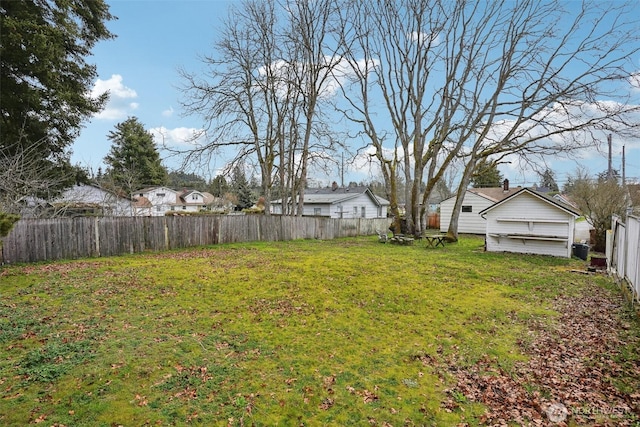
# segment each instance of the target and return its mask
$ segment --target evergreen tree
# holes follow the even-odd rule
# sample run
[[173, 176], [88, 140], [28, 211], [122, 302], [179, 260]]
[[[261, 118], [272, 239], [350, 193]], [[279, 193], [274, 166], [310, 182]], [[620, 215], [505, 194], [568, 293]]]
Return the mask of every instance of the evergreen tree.
[[233, 171], [233, 175], [232, 186], [233, 190], [237, 196], [238, 201], [237, 206], [238, 209], [243, 209], [250, 208], [254, 204], [252, 191], [241, 166], [236, 166]]
[[212, 195], [216, 197], [223, 197], [230, 189], [229, 185], [223, 175], [218, 175], [210, 182], [209, 186], [209, 190]]
[[485, 159], [482, 159], [476, 164], [471, 181], [474, 188], [498, 187], [502, 185], [503, 177], [498, 169], [496, 164]]
[[2, 131], [2, 143], [0, 147], [0, 155], [5, 158], [13, 157], [29, 163], [33, 171], [48, 171], [42, 179], [50, 182], [49, 191], [53, 188], [63, 188], [73, 183], [77, 171], [71, 166], [69, 147], [77, 136], [84, 120], [102, 109], [107, 99], [107, 93], [95, 98], [91, 98], [91, 88], [97, 75], [96, 67], [85, 60], [97, 42], [114, 37], [105, 26], [106, 22], [115, 18], [109, 12], [109, 7], [104, 0], [84, 0], [64, 1], [42, 0], [0, 0], [0, 87], [2, 91], [0, 98], [0, 127]]
[[105, 162], [109, 167], [107, 173], [112, 184], [116, 187], [125, 191], [129, 194], [133, 191], [143, 186], [160, 185], [166, 184], [168, 175], [166, 170], [162, 165], [159, 153], [156, 148], [153, 137], [136, 118], [132, 117], [123, 122], [116, 125], [116, 130], [109, 133], [108, 138], [112, 143], [111, 150], [105, 158]]
[[559, 188], [555, 180], [554, 172], [547, 168], [541, 175], [540, 173], [541, 180], [539, 186], [548, 189], [552, 192], [558, 192]]

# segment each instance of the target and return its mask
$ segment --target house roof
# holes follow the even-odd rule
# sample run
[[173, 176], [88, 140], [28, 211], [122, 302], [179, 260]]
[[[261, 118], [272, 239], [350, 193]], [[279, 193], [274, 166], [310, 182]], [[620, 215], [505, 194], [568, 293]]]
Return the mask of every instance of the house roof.
[[502, 186], [500, 187], [474, 188], [466, 190], [494, 202], [498, 202], [520, 191], [523, 187], [518, 187], [510, 188], [506, 191]]
[[132, 194], [139, 194], [148, 193], [160, 190], [169, 191], [174, 192], [172, 193], [177, 193], [177, 191], [165, 186], [155, 186], [151, 187], [147, 187], [139, 190], [134, 191]]
[[559, 201], [553, 198], [529, 188], [520, 188], [519, 190], [508, 196], [488, 207], [479, 212], [479, 215], [483, 216], [489, 211], [499, 206], [504, 204], [522, 194], [527, 193], [532, 195], [537, 198], [541, 200], [576, 217], [580, 216], [580, 214], [574, 210], [574, 208]]
[[[323, 188], [306, 189], [304, 197], [304, 204], [336, 204], [345, 202], [363, 195], [368, 195], [374, 203], [380, 206], [390, 205], [390, 202], [373, 194], [369, 188], [365, 186], [355, 186], [351, 187]], [[282, 203], [282, 198], [271, 202], [277, 204]]]
[[153, 206], [149, 199], [143, 196], [139, 196], [133, 199], [133, 204], [135, 208], [149, 208]]
[[[499, 201], [519, 191], [523, 187], [515, 187], [505, 191], [503, 187], [502, 186], [498, 187], [474, 188], [467, 188], [465, 192], [469, 192], [479, 196], [489, 201], [494, 203]], [[457, 195], [456, 194], [444, 199], [439, 203], [441, 203], [447, 200], [456, 199]]]
[[552, 196], [553, 199], [557, 200], [562, 203], [575, 209], [579, 208], [578, 207], [575, 202], [571, 199], [571, 197], [566, 194], [562, 194], [560, 193]]

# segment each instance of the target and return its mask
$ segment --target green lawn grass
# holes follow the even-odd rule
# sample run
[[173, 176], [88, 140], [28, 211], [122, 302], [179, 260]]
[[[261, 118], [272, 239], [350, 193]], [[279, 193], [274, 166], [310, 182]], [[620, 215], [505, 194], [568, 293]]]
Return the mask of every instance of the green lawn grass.
[[0, 270], [0, 425], [38, 424], [63, 426], [220, 425], [454, 425], [460, 422], [477, 424], [484, 407], [461, 400], [460, 410], [443, 409], [447, 377], [422, 362], [425, 358], [442, 359], [454, 356], [459, 365], [470, 365], [484, 357], [491, 357], [505, 369], [526, 357], [521, 350], [528, 321], [533, 317], [552, 322], [556, 315], [549, 304], [557, 295], [579, 293], [586, 282], [598, 281], [616, 292], [606, 279], [570, 272], [585, 265], [583, 261], [511, 254], [483, 253], [481, 238], [465, 238], [444, 248], [428, 249], [419, 243], [413, 246], [382, 245], [375, 237], [329, 241], [304, 241], [226, 245], [161, 253], [10, 267]]

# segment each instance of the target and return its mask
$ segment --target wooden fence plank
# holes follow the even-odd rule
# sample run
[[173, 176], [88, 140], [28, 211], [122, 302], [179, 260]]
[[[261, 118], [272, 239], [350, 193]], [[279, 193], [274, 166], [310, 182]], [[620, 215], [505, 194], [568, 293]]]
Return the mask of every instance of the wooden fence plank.
[[2, 263], [25, 263], [51, 260], [106, 256], [219, 244], [255, 241], [283, 241], [297, 239], [328, 239], [376, 234], [376, 230], [389, 228], [389, 219], [337, 219], [310, 217], [247, 215], [212, 215], [208, 216], [128, 217], [84, 217], [78, 218], [30, 219], [18, 221], [3, 243], [3, 249], [0, 253]]

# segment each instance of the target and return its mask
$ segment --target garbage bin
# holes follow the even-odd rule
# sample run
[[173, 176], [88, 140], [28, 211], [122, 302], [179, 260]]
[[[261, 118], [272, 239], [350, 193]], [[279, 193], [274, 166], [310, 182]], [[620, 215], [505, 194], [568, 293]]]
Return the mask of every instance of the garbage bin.
[[587, 259], [588, 254], [589, 250], [589, 246], [586, 244], [574, 243], [572, 246], [573, 251], [573, 255], [581, 259], [586, 261]]

